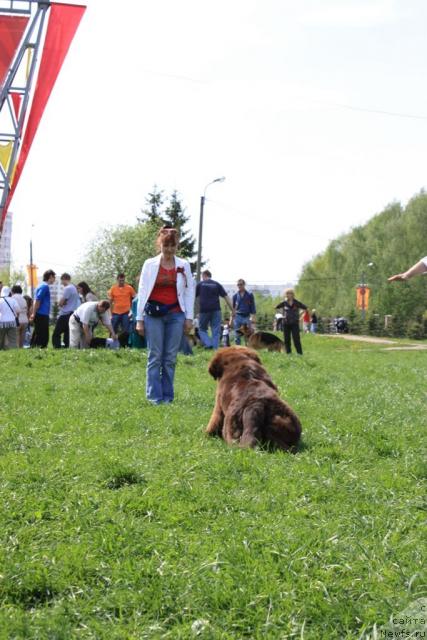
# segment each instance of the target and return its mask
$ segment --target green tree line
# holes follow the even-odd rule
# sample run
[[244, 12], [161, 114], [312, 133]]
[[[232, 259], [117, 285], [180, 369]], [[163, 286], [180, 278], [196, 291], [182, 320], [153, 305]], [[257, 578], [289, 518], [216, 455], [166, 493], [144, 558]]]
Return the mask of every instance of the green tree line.
[[118, 273], [124, 272], [128, 282], [137, 289], [142, 265], [146, 259], [157, 254], [156, 240], [159, 229], [165, 224], [177, 228], [180, 232], [180, 245], [178, 254], [190, 260], [193, 270], [196, 264], [191, 261], [195, 253], [195, 241], [185, 228], [189, 218], [186, 214], [178, 193], [174, 191], [168, 198], [164, 198], [164, 192], [154, 185], [153, 191], [147, 195], [145, 208], [141, 210], [141, 215], [133, 225], [117, 225], [101, 229], [98, 233], [89, 243], [85, 251], [84, 257], [76, 269], [77, 274], [73, 280], [85, 280], [100, 297], [105, 297], [108, 290], [113, 284]]
[[330, 243], [325, 251], [304, 265], [297, 287], [297, 297], [310, 307], [315, 307], [321, 316], [348, 315], [356, 325], [360, 320], [360, 311], [356, 312], [356, 288], [360, 283], [367, 284], [371, 291], [366, 321], [371, 327], [374, 323], [373, 317], [392, 315], [395, 335], [408, 333], [409, 327], [425, 323], [427, 278], [421, 276], [404, 283], [387, 283], [387, 277], [403, 271], [427, 254], [427, 194], [422, 191], [409, 201], [406, 207], [397, 202], [392, 203], [362, 226], [358, 226]]

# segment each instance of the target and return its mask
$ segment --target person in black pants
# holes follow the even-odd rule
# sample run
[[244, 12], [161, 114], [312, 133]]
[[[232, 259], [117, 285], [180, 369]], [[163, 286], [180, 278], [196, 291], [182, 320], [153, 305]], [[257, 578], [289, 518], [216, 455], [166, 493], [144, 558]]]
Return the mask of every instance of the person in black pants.
[[50, 304], [50, 292], [49, 285], [54, 283], [56, 275], [53, 270], [46, 270], [43, 275], [43, 282], [38, 286], [36, 290], [32, 313], [29, 320], [34, 323], [34, 329], [31, 341], [31, 347], [35, 347], [46, 348], [49, 340], [49, 326]]
[[62, 344], [61, 339], [63, 335], [64, 347], [69, 349], [69, 321], [73, 312], [80, 306], [81, 302], [76, 286], [71, 283], [71, 276], [67, 273], [63, 273], [60, 279], [63, 289], [62, 296], [58, 304], [59, 308], [59, 312], [52, 338], [52, 343], [54, 348], [61, 348]]
[[286, 353], [291, 353], [291, 335], [293, 340], [295, 348], [298, 354], [303, 355], [300, 337], [299, 319], [300, 309], [307, 310], [307, 306], [295, 299], [293, 289], [289, 288], [284, 291], [285, 300], [275, 307], [278, 309], [283, 309], [283, 320], [284, 340]]

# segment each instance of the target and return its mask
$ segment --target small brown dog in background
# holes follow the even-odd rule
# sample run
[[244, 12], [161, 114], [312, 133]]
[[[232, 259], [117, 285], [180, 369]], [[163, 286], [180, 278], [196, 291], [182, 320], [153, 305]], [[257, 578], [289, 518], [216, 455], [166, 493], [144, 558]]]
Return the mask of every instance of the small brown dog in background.
[[290, 406], [279, 397], [276, 386], [263, 366], [256, 352], [248, 347], [233, 346], [219, 349], [211, 361], [208, 371], [218, 382], [215, 406], [206, 430], [207, 434], [220, 436], [229, 444], [238, 444], [242, 447], [254, 447], [260, 443], [271, 443], [277, 447], [286, 450], [292, 449], [299, 441], [302, 429], [299, 419]]
[[252, 332], [254, 331], [247, 325], [243, 323], [238, 330], [239, 334], [244, 336], [247, 346], [257, 350], [266, 349], [269, 351], [277, 351], [279, 352], [284, 351], [284, 342], [274, 334], [261, 331]]

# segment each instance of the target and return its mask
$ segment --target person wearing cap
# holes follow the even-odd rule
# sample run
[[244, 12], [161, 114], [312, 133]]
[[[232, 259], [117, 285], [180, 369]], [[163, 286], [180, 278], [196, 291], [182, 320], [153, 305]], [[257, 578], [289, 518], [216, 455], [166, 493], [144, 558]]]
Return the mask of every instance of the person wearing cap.
[[117, 336], [114, 331], [111, 323], [110, 304], [109, 300], [102, 300], [100, 301], [91, 301], [83, 303], [72, 313], [69, 321], [70, 343], [70, 348], [77, 349], [84, 349], [89, 347], [93, 336], [93, 332], [99, 322], [105, 326], [113, 340], [117, 340]]
[[19, 316], [19, 306], [15, 299], [11, 297], [11, 289], [7, 286], [3, 286], [0, 295], [0, 350], [4, 350], [17, 348], [17, 320]]
[[291, 288], [287, 288], [284, 292], [285, 300], [277, 305], [275, 309], [283, 309], [284, 319], [283, 325], [284, 333], [284, 340], [286, 353], [291, 354], [291, 335], [293, 340], [295, 348], [298, 354], [303, 355], [300, 337], [300, 330], [299, 326], [300, 314], [299, 310], [305, 310], [307, 309], [306, 305], [294, 298], [294, 290]]
[[35, 347], [46, 348], [49, 341], [49, 328], [50, 306], [51, 299], [49, 286], [55, 282], [56, 275], [54, 271], [50, 269], [44, 272], [43, 277], [43, 281], [36, 290], [34, 303], [32, 313], [29, 320], [34, 323], [34, 329], [31, 340], [31, 347]]
[[58, 303], [59, 311], [52, 338], [52, 344], [54, 348], [61, 348], [61, 336], [63, 336], [64, 347], [69, 348], [69, 321], [72, 314], [81, 304], [80, 298], [76, 286], [71, 283], [71, 276], [67, 273], [63, 273], [60, 278], [61, 284], [64, 286], [62, 296]]
[[239, 279], [237, 283], [238, 291], [233, 295], [232, 302], [233, 310], [232, 315], [235, 337], [235, 344], [240, 346], [241, 336], [238, 331], [241, 326], [246, 324], [250, 329], [252, 325], [256, 320], [256, 309], [254, 297], [252, 293], [246, 290], [246, 284], [243, 279]]

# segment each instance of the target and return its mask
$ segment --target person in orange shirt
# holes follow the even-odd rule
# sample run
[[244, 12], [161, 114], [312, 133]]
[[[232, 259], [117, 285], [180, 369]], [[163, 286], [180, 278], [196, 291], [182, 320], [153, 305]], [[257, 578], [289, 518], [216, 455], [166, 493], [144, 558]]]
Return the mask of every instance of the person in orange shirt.
[[119, 325], [123, 332], [129, 333], [130, 329], [130, 321], [129, 314], [131, 307], [133, 298], [135, 297], [136, 293], [133, 287], [125, 282], [125, 273], [120, 273], [117, 277], [117, 285], [113, 285], [108, 292], [108, 297], [112, 307], [112, 325], [114, 333], [118, 334]]

